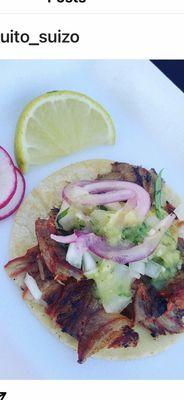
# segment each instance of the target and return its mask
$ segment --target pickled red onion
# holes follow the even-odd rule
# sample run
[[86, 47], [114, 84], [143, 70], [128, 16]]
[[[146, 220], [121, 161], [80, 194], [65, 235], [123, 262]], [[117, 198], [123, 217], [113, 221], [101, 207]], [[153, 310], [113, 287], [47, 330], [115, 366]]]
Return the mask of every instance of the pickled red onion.
[[69, 244], [71, 243], [76, 242], [77, 238], [77, 236], [75, 233], [71, 235], [62, 236], [51, 234], [51, 239], [52, 239], [59, 243], [65, 244]]
[[164, 234], [169, 228], [172, 224], [175, 218], [175, 214], [170, 214], [159, 223], [148, 235], [142, 244], [128, 248], [128, 249], [124, 247], [123, 243], [117, 246], [110, 246], [107, 242], [105, 238], [98, 236], [93, 233], [86, 232], [80, 231], [76, 231], [73, 235], [65, 236], [59, 236], [51, 235], [51, 238], [56, 241], [63, 244], [75, 242], [83, 244], [84, 248], [86, 248], [100, 258], [109, 259], [120, 264], [124, 264], [141, 260], [151, 255], [155, 250], [158, 245]]
[[69, 204], [73, 203], [77, 203], [82, 206], [93, 206], [109, 204], [114, 202], [125, 201], [127, 200], [127, 204], [136, 209], [140, 217], [144, 218], [147, 214], [150, 208], [151, 203], [149, 193], [142, 187], [134, 183], [130, 182], [121, 181], [105, 180], [97, 180], [93, 181], [79, 181], [75, 183], [71, 183], [65, 186], [62, 193], [63, 199], [67, 201]]

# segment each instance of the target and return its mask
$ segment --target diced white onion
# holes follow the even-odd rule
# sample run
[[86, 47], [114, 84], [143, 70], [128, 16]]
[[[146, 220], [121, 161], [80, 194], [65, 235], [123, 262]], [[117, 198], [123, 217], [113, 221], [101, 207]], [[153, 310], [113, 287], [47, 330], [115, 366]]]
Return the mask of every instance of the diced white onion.
[[165, 268], [163, 266], [152, 261], [150, 261], [146, 264], [145, 273], [146, 275], [152, 278], [157, 279], [160, 274], [160, 273], [165, 271]]
[[76, 217], [80, 220], [85, 223], [88, 223], [90, 221], [90, 217], [86, 215], [81, 211], [77, 211], [75, 214]]
[[27, 287], [32, 295], [36, 301], [39, 301], [41, 299], [42, 295], [42, 293], [39, 288], [35, 279], [27, 273], [24, 281]]
[[131, 270], [143, 275], [145, 274], [145, 263], [142, 259], [141, 261], [133, 262], [129, 264], [129, 267]]
[[129, 273], [130, 277], [132, 277], [134, 279], [140, 279], [141, 277], [141, 275], [137, 272], [133, 270], [130, 270]]
[[72, 229], [74, 225], [74, 218], [73, 211], [72, 213], [70, 207], [69, 203], [64, 200], [62, 203], [60, 210], [58, 214], [58, 216], [62, 213], [66, 211], [67, 211], [65, 216], [60, 219], [59, 223], [63, 228], [66, 231], [68, 231]]
[[82, 251], [76, 243], [71, 243], [68, 248], [68, 250], [66, 256], [66, 261], [73, 266], [79, 269], [81, 269], [83, 253]]
[[95, 272], [97, 268], [96, 263], [94, 259], [90, 253], [89, 252], [85, 252], [83, 255], [83, 269], [84, 273], [91, 273]]
[[119, 313], [128, 306], [131, 302], [131, 297], [114, 295], [109, 301], [108, 303], [103, 303], [104, 308], [107, 313], [117, 313], [115, 312]]
[[65, 231], [69, 231], [74, 227], [75, 223], [75, 217], [74, 213], [70, 212], [68, 212], [60, 221], [61, 226], [62, 226]]
[[184, 203], [181, 204], [177, 207], [176, 208], [174, 211], [174, 213], [178, 218], [179, 220], [184, 221]]

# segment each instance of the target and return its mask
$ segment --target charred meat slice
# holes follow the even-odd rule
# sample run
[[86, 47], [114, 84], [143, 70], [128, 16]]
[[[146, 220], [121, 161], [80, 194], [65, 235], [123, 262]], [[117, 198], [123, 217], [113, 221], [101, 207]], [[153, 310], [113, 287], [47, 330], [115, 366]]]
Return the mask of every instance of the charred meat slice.
[[[50, 281], [54, 279], [54, 277], [50, 270], [48, 269], [46, 264], [42, 256], [41, 255], [40, 250], [39, 253], [37, 256], [37, 263], [39, 271], [39, 274], [42, 281]], [[34, 279], [34, 275], [32, 275], [33, 277]]]
[[136, 347], [138, 342], [139, 337], [137, 332], [133, 331], [129, 326], [125, 326], [127, 327], [123, 328], [121, 335], [114, 341], [109, 345], [109, 348], [113, 348], [124, 347], [124, 348], [131, 347]]
[[152, 288], [150, 292], [150, 286], [143, 283], [139, 284], [135, 295], [134, 302], [134, 306], [135, 322], [140, 324], [151, 331], [151, 332], [154, 337], [160, 335], [168, 333], [180, 333], [184, 331], [184, 323], [183, 319], [184, 315], [184, 272], [182, 271], [176, 275], [176, 276], [160, 293], [153, 294]]
[[44, 261], [41, 256], [38, 245], [26, 251], [28, 252], [23, 256], [13, 259], [6, 264], [5, 267], [10, 277], [10, 278], [15, 279], [20, 277], [21, 276], [25, 276], [26, 273], [29, 273], [33, 278], [37, 278], [40, 273], [38, 262], [40, 262], [42, 265], [43, 272], [44, 278], [43, 280], [51, 280], [53, 279], [53, 275], [48, 269]]
[[[51, 282], [56, 283], [53, 279], [53, 275], [48, 269], [41, 256], [38, 246], [35, 246], [27, 251], [27, 252], [24, 256], [16, 258], [10, 261], [5, 267], [11, 279], [17, 282], [19, 287], [23, 290], [23, 299], [28, 297], [31, 299], [29, 291], [26, 287], [24, 281], [26, 274], [27, 273], [35, 279], [40, 289], [44, 294], [46, 289]], [[40, 273], [39, 263], [37, 262], [41, 262], [42, 266], [42, 271], [43, 277]]]
[[162, 315], [163, 315], [167, 308], [167, 302], [164, 297], [159, 296], [154, 288], [149, 284], [142, 282], [137, 285], [137, 289], [135, 293], [133, 304], [134, 310], [134, 315], [135, 323], [141, 325], [150, 330], [153, 336], [157, 336], [159, 334], [163, 334], [164, 330], [160, 328], [157, 323], [157, 319]]
[[38, 219], [35, 224], [35, 229], [38, 241], [39, 248], [42, 256], [48, 268], [54, 275], [58, 275], [61, 281], [66, 281], [69, 277], [73, 277], [78, 280], [82, 278], [83, 274], [81, 270], [71, 266], [66, 260], [66, 248], [53, 240], [50, 237], [51, 234], [58, 234], [55, 225], [55, 216], [51, 215], [48, 219]]
[[130, 182], [136, 183], [141, 186], [150, 194], [152, 200], [152, 202], [154, 198], [155, 184], [157, 176], [156, 171], [153, 169], [148, 170], [140, 166], [136, 166], [126, 163], [122, 163], [114, 162], [116, 163], [112, 163], [112, 168], [110, 173], [104, 175], [100, 175], [99, 174], [98, 179], [103, 179], [122, 180]]
[[179, 271], [176, 275], [161, 292], [161, 295], [165, 297], [167, 299], [168, 305], [167, 310], [169, 311], [173, 311], [177, 309], [178, 311], [183, 312], [183, 316], [184, 314], [184, 271]]
[[119, 314], [107, 314], [103, 309], [99, 309], [99, 310], [90, 315], [87, 320], [84, 328], [83, 333], [79, 339], [78, 344], [78, 359], [79, 363], [85, 362], [86, 358], [94, 354], [104, 348], [116, 347], [118, 343], [121, 347], [125, 344], [125, 347], [132, 344], [132, 341], [128, 339], [130, 339], [130, 333], [128, 338], [127, 335], [126, 330], [124, 334], [124, 328], [127, 327], [130, 322], [127, 318], [122, 316]]
[[95, 296], [95, 283], [91, 280], [86, 280], [84, 279], [79, 282], [73, 281], [66, 285], [62, 295], [55, 308], [55, 313], [57, 325], [58, 323], [62, 330], [62, 331], [67, 333], [79, 340], [79, 339], [83, 333], [83, 329], [86, 323], [88, 316], [96, 311], [101, 308], [101, 306]]
[[56, 305], [60, 298], [64, 289], [64, 286], [53, 280], [54, 281], [50, 281], [42, 285], [41, 292], [42, 290], [42, 299], [47, 305], [45, 309], [46, 313], [50, 316], [51, 319], [54, 319], [54, 305]]
[[33, 274], [31, 275], [37, 274], [38, 270], [37, 259], [38, 253], [39, 255], [39, 250], [38, 246], [35, 246], [27, 251], [27, 253], [23, 256], [13, 259], [6, 264], [5, 267], [10, 278], [16, 281], [21, 282], [22, 279], [22, 283], [23, 285], [23, 280], [26, 274], [26, 273]]
[[136, 345], [138, 340], [138, 335], [130, 329], [124, 331], [125, 327], [131, 326], [131, 322], [127, 318], [122, 316], [119, 314], [107, 314], [99, 302], [95, 295], [95, 285], [93, 281], [84, 279], [78, 282], [73, 280], [65, 286], [60, 298], [51, 310], [52, 316], [63, 331], [74, 337], [78, 340], [78, 352], [79, 362], [81, 363], [88, 357], [103, 348]]
[[[146, 282], [138, 282], [136, 294], [137, 294], [137, 299], [139, 300], [140, 298], [140, 303], [144, 302], [144, 312], [148, 318], [157, 318], [163, 314], [166, 311], [167, 307], [167, 302], [165, 298], [159, 294], [149, 281], [150, 280], [146, 280]], [[139, 306], [139, 302], [137, 302], [136, 306]]]

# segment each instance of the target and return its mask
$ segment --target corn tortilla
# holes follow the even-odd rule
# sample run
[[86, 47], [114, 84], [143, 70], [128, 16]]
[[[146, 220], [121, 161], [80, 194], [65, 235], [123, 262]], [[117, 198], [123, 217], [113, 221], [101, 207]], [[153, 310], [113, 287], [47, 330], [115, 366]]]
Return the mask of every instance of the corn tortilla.
[[[91, 160], [70, 165], [56, 172], [42, 181], [29, 195], [24, 201], [16, 215], [12, 231], [10, 247], [11, 247], [11, 257], [13, 258], [24, 255], [28, 249], [34, 246], [37, 242], [35, 231], [35, 221], [38, 217], [46, 219], [52, 207], [60, 205], [62, 188], [69, 182], [84, 179], [91, 180], [96, 178], [98, 174], [104, 174], [111, 171], [111, 165], [112, 161], [99, 159], [100, 160]], [[180, 334], [167, 334], [154, 339], [146, 329], [137, 326], [134, 328], [139, 334], [139, 342], [136, 348], [130, 348], [105, 349], [94, 355], [104, 359], [117, 360], [129, 360], [152, 355], [160, 352], [173, 343], [182, 335]], [[45, 312], [43, 306], [31, 301], [26, 300], [29, 307], [38, 319], [54, 334], [63, 342], [75, 349], [77, 348], [77, 344], [76, 340], [67, 334], [62, 332], [52, 321]], [[168, 200], [172, 200], [172, 204], [176, 206], [181, 202], [179, 198], [170, 188], [165, 187], [164, 192]]]

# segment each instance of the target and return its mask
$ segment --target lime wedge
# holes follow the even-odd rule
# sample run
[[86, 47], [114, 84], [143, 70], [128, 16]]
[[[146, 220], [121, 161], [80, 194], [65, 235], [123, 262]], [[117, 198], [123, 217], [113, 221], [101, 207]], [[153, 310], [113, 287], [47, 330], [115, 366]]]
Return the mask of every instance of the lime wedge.
[[15, 140], [15, 154], [18, 165], [23, 172], [27, 171], [29, 166], [32, 165], [47, 163], [61, 156], [65, 156], [80, 150], [105, 144], [109, 145], [115, 143], [115, 129], [111, 118], [107, 111], [102, 106], [92, 99], [80, 93], [69, 91], [55, 91], [46, 93], [41, 96], [36, 98], [25, 107], [19, 119], [17, 126]]

